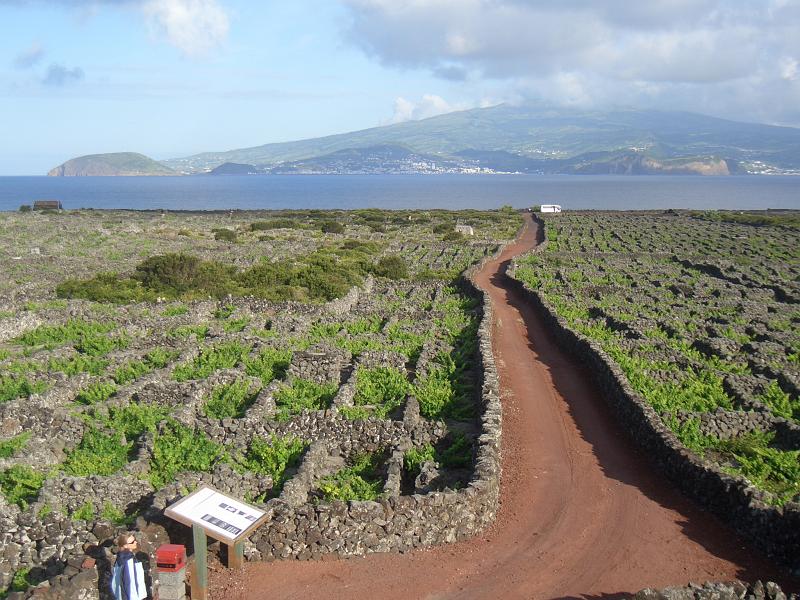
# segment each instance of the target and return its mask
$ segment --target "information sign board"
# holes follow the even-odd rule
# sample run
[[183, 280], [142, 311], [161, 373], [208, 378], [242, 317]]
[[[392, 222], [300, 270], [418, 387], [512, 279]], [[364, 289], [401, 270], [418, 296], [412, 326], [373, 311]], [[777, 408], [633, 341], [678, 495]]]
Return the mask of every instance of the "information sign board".
[[209, 536], [229, 544], [233, 544], [238, 540], [245, 537], [268, 517], [266, 512], [222, 493], [208, 486], [204, 486], [165, 509], [165, 515], [177, 521], [190, 526], [196, 525], [202, 527]]

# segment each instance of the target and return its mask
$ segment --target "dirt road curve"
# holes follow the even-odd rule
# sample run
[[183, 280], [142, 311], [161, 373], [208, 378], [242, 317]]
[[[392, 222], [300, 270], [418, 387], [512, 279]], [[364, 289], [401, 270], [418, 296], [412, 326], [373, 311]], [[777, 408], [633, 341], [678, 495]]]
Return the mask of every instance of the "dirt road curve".
[[502, 495], [498, 521], [480, 537], [460, 543], [401, 555], [375, 554], [363, 558], [247, 564], [244, 577], [217, 574], [211, 578], [211, 595], [214, 600], [334, 599], [615, 598], [646, 587], [738, 578], [785, 580], [766, 560], [759, 557], [711, 515], [694, 506], [661, 478], [615, 425], [581, 365], [566, 357], [546, 336], [537, 317], [508, 286], [503, 270], [510, 258], [534, 246], [536, 226], [530, 222], [520, 239], [480, 273], [477, 282], [490, 293], [495, 305], [495, 352], [501, 379], [504, 410]]

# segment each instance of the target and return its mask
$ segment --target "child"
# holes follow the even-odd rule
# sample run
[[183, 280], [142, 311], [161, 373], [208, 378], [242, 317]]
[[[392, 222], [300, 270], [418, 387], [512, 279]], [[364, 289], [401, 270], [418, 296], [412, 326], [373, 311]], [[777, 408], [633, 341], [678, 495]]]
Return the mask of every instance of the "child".
[[111, 590], [115, 600], [143, 600], [148, 597], [143, 568], [140, 562], [135, 559], [135, 552], [138, 542], [132, 533], [127, 533], [117, 537], [117, 545], [119, 549], [116, 561], [112, 569]]

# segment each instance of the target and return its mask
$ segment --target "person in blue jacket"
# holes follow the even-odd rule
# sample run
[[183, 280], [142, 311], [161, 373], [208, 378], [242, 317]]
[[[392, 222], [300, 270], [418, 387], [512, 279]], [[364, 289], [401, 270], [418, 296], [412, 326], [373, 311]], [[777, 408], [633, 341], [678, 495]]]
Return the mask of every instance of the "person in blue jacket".
[[116, 600], [143, 600], [149, 597], [146, 585], [143, 566], [135, 557], [135, 553], [138, 543], [134, 535], [130, 533], [126, 533], [117, 537], [117, 545], [119, 549], [115, 563], [112, 569], [112, 575], [110, 583], [112, 594]]

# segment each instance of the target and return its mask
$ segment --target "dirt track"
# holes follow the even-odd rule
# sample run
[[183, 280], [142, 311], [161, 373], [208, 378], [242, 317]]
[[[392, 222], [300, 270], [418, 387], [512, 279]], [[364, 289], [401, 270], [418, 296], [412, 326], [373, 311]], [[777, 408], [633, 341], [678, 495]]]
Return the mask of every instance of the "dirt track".
[[666, 483], [616, 426], [582, 366], [563, 354], [546, 335], [536, 314], [507, 285], [504, 271], [509, 259], [535, 245], [535, 225], [528, 226], [517, 242], [506, 249], [498, 261], [490, 262], [478, 276], [478, 284], [492, 295], [495, 313], [495, 353], [501, 380], [504, 410], [501, 508], [496, 523], [482, 535], [465, 542], [401, 555], [382, 554], [344, 560], [298, 561], [247, 564], [244, 576], [217, 574], [210, 579], [212, 599], [260, 599], [499, 598], [615, 598], [648, 587], [737, 578], [787, 581], [776, 569], [746, 546], [713, 516], [697, 508]]

